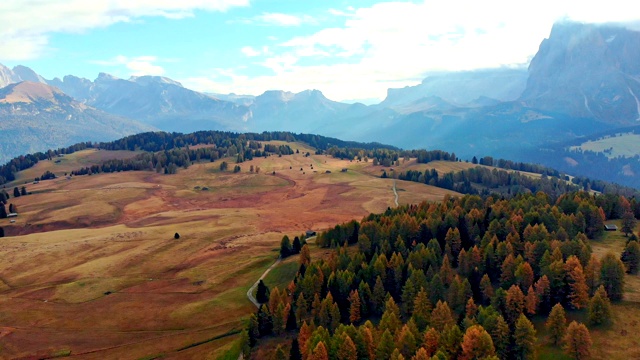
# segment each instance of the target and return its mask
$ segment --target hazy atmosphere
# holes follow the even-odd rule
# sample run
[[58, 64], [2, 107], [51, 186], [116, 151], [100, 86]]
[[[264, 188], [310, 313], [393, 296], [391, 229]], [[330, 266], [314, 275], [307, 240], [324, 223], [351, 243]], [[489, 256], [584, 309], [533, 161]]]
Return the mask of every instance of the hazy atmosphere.
[[73, 68], [74, 75], [93, 80], [102, 71], [125, 79], [133, 75], [162, 75], [181, 82], [185, 87], [204, 92], [259, 95], [266, 90], [275, 89], [297, 92], [307, 89], [319, 89], [331, 100], [377, 102], [384, 98], [387, 88], [418, 84], [429, 72], [501, 67], [526, 67], [554, 22], [564, 19], [596, 23], [625, 22], [631, 26], [640, 18], [624, 0], [606, 2], [596, 1], [409, 1], [397, 2], [332, 0], [328, 1], [193, 0], [177, 1], [49, 1], [7, 0], [0, 4], [0, 63], [10, 66], [21, 64], [33, 68], [46, 78], [63, 77]]

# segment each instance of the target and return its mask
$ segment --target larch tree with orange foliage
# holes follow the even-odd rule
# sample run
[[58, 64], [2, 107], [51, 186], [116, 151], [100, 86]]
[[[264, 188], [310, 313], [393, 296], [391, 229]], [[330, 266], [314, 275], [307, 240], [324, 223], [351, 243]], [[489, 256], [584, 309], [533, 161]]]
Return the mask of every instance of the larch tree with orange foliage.
[[467, 329], [464, 335], [463, 340], [461, 345], [462, 349], [462, 353], [458, 359], [467, 360], [481, 359], [495, 355], [495, 348], [491, 337], [483, 327], [479, 325], [474, 325]]
[[328, 352], [324, 342], [320, 341], [312, 352], [308, 359], [311, 360], [329, 360]]
[[589, 299], [588, 287], [587, 285], [582, 266], [579, 260], [576, 256], [570, 256], [565, 263], [565, 267], [568, 279], [568, 282], [571, 290], [568, 298], [571, 300], [571, 305], [576, 309], [581, 309], [587, 306]]
[[589, 357], [592, 344], [592, 342], [589, 331], [584, 324], [573, 321], [567, 329], [564, 339], [564, 349], [566, 353], [574, 359], [579, 360], [585, 359]]
[[360, 297], [357, 289], [352, 291], [351, 292], [349, 298], [350, 304], [349, 319], [351, 323], [356, 323], [360, 321], [361, 317], [361, 306]]
[[338, 360], [357, 360], [358, 356], [356, 346], [351, 338], [345, 333], [343, 335], [337, 351], [336, 356]]

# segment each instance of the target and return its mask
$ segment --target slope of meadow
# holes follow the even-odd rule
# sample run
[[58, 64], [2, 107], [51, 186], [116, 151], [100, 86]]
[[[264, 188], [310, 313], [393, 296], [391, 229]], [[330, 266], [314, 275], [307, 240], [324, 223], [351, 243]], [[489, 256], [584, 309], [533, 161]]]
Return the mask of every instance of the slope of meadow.
[[[249, 287], [276, 258], [280, 240], [284, 234], [295, 235], [310, 229], [323, 229], [394, 206], [393, 180], [371, 176], [371, 164], [340, 160], [324, 155], [302, 155], [315, 150], [303, 144], [289, 143], [299, 154], [254, 159], [241, 164], [241, 173], [220, 172], [219, 161], [198, 163], [173, 175], [163, 175], [152, 172], [127, 172], [58, 178], [33, 184], [29, 181], [48, 170], [60, 176], [78, 166], [87, 166], [115, 155], [122, 158], [133, 156], [133, 152], [108, 153], [103, 150], [88, 150], [42, 162], [20, 174], [13, 185], [26, 183], [31, 195], [9, 199], [21, 212], [13, 225], [6, 218], [0, 221], [8, 237], [0, 239], [0, 358], [44, 358], [68, 354], [80, 359], [139, 358], [164, 354], [165, 358], [210, 358], [221, 354], [229, 348], [244, 320], [255, 308], [244, 296]], [[400, 204], [440, 199], [450, 191], [415, 183], [397, 181]], [[251, 165], [261, 168], [259, 173], [248, 172]], [[177, 231], [181, 239], [173, 239]]]

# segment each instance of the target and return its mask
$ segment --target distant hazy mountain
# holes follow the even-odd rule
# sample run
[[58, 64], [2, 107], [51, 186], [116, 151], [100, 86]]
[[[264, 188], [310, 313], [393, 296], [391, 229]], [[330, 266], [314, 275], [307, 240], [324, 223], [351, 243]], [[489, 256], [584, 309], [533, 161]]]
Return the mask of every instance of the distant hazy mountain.
[[141, 132], [155, 130], [153, 127], [100, 111], [78, 102], [58, 89], [45, 84], [25, 81], [8, 85], [0, 90], [0, 164], [18, 155], [65, 146], [84, 141], [104, 141], [116, 139], [128, 135]]
[[127, 80], [117, 78], [102, 72], [94, 82], [72, 76], [65, 76], [63, 80], [55, 79], [49, 83], [60, 88], [66, 93], [80, 101], [103, 111], [137, 120], [167, 131], [188, 132], [207, 129], [239, 129], [251, 116], [248, 108], [231, 102], [214, 99], [209, 96], [185, 88], [178, 82], [164, 77], [154, 76], [133, 77]]
[[239, 105], [250, 106], [254, 101], [257, 96], [249, 95], [238, 95], [233, 93], [229, 94], [206, 93], [205, 94], [219, 100], [227, 101], [235, 103]]
[[640, 118], [640, 32], [631, 31], [621, 27], [573, 23], [560, 23], [554, 25], [549, 38], [544, 40], [529, 67], [529, 77], [526, 89], [521, 98], [529, 106], [568, 115], [573, 117], [592, 118], [605, 122], [623, 125], [635, 124]]
[[456, 72], [449, 72], [434, 74], [427, 77], [419, 85], [397, 89], [388, 89], [387, 97], [379, 106], [398, 108], [420, 99], [435, 96], [440, 97], [445, 101], [455, 105], [464, 105], [481, 97], [485, 97], [503, 101], [509, 101], [517, 99], [525, 88], [527, 80], [527, 69], [498, 68], [492, 69]]
[[[272, 130], [284, 130], [298, 132], [326, 131], [330, 124], [336, 121], [361, 116], [371, 111], [367, 106], [360, 104], [347, 104], [330, 100], [317, 90], [307, 90], [299, 93], [295, 93], [273, 90], [256, 97], [250, 107], [252, 114], [252, 119], [246, 124], [255, 131]], [[342, 129], [347, 124], [343, 122], [338, 129]]]

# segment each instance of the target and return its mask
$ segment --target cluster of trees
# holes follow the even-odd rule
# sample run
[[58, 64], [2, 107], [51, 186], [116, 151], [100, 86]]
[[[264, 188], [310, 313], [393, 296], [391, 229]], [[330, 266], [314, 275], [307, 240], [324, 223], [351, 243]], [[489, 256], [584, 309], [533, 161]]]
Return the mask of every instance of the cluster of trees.
[[535, 173], [544, 175], [549, 176], [558, 177], [562, 177], [559, 171], [537, 164], [518, 162], [502, 159], [495, 159], [490, 156], [486, 156], [479, 159], [479, 161], [475, 156], [471, 159], [473, 164], [477, 164], [497, 167], [502, 169], [520, 171]]
[[304, 236], [300, 237], [296, 235], [292, 243], [287, 235], [284, 235], [281, 241], [280, 250], [280, 257], [283, 259], [289, 256], [299, 254], [303, 246], [307, 244]]
[[[261, 337], [297, 330], [297, 338], [291, 343], [281, 344], [278, 352], [299, 359], [431, 359], [477, 359], [481, 358], [522, 359], [533, 358], [537, 334], [529, 318], [535, 315], [548, 317], [547, 326], [551, 341], [564, 349], [571, 357], [580, 359], [588, 355], [591, 342], [588, 327], [578, 323], [567, 324], [563, 309], [586, 312], [589, 325], [607, 323], [611, 315], [611, 301], [620, 301], [624, 290], [624, 271], [632, 269], [631, 262], [624, 264], [618, 255], [610, 253], [600, 259], [592, 254], [589, 239], [600, 235], [605, 218], [603, 209], [596, 205], [600, 198], [583, 192], [572, 192], [553, 199], [544, 193], [522, 194], [506, 199], [468, 195], [461, 198], [448, 197], [441, 203], [425, 203], [389, 209], [383, 214], [371, 214], [361, 221], [342, 224], [320, 235], [317, 242], [322, 246], [337, 248], [327, 259], [311, 262], [309, 255], [301, 256], [299, 270], [294, 280], [284, 289], [274, 288], [262, 307], [252, 316], [243, 337], [246, 341], [245, 353], [256, 347]], [[624, 199], [625, 214], [630, 212], [629, 201]], [[346, 248], [356, 238], [357, 250]], [[633, 260], [637, 272], [638, 260]]]
[[554, 198], [573, 190], [578, 190], [578, 187], [558, 178], [544, 175], [540, 178], [534, 178], [520, 173], [483, 167], [475, 167], [465, 170], [439, 175], [435, 169], [428, 169], [423, 172], [416, 170], [410, 170], [398, 173], [398, 179], [419, 182], [459, 192], [465, 194], [478, 194], [487, 195], [492, 192], [510, 196], [525, 192], [534, 192], [542, 191]]
[[[122, 150], [156, 152], [162, 152], [178, 148], [203, 144], [213, 144], [232, 150], [232, 157], [239, 153], [244, 155], [244, 149], [240, 150], [238, 146], [253, 142], [277, 140], [290, 142], [297, 141], [305, 142], [322, 151], [334, 146], [367, 149], [392, 149], [397, 150], [397, 148], [377, 143], [362, 143], [347, 141], [311, 134], [295, 134], [288, 132], [270, 132], [241, 134], [232, 132], [214, 131], [201, 131], [190, 134], [157, 132], [150, 132], [133, 135], [115, 141], [97, 143], [83, 142], [64, 148], [20, 156], [13, 159], [4, 165], [0, 166], [0, 185], [15, 180], [15, 173], [30, 168], [40, 161], [45, 160], [52, 160], [54, 157], [90, 148], [94, 148], [110, 150]], [[118, 167], [141, 170], [140, 164], [133, 165], [115, 162], [104, 168]], [[84, 169], [82, 172], [87, 174], [96, 169]], [[236, 150], [235, 154], [232, 148], [235, 144]], [[249, 150], [259, 150], [250, 146]], [[195, 161], [196, 153], [190, 161]]]
[[52, 160], [54, 157], [65, 154], [70, 154], [84, 149], [93, 147], [92, 142], [83, 142], [64, 148], [60, 148], [56, 150], [49, 150], [45, 152], [39, 152], [32, 154], [18, 156], [0, 167], [0, 185], [13, 181], [17, 172], [30, 168], [40, 161], [45, 160]]
[[[17, 206], [9, 202], [9, 208], [7, 213], [6, 205], [11, 196], [5, 191], [7, 190], [3, 188], [0, 192], [0, 218], [7, 218], [9, 213], [17, 213], [18, 211]], [[14, 186], [13, 194], [14, 198], [28, 195], [27, 188], [23, 186], [20, 188]]]

